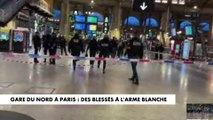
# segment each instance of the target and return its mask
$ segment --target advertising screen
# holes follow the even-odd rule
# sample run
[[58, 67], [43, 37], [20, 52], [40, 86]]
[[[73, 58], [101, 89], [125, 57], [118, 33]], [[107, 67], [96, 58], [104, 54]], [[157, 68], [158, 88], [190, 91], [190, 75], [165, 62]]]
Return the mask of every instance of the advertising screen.
[[186, 40], [187, 41], [184, 41], [183, 54], [183, 59], [189, 59], [189, 55], [190, 47], [190, 41]]
[[4, 33], [2, 33], [0, 37], [1, 40], [8, 40], [8, 35]]
[[96, 31], [97, 29], [97, 25], [88, 25], [87, 28], [88, 31]]
[[94, 16], [88, 16], [87, 21], [89, 23], [94, 23], [94, 24], [98, 23], [98, 18]]
[[173, 28], [171, 30], [171, 36], [174, 36], [172, 37], [176, 36], [176, 30], [177, 29]]
[[180, 45], [178, 43], [176, 46], [175, 53], [177, 53], [178, 54], [180, 50]]
[[19, 32], [17, 32], [16, 34], [15, 32], [14, 41], [17, 42], [22, 42], [23, 40], [23, 33]]
[[193, 35], [193, 31], [192, 26], [186, 26], [185, 29], [185, 33], [188, 37], [189, 36]]
[[85, 16], [81, 15], [77, 15], [76, 17], [75, 15], [75, 22], [86, 22], [86, 20]]
[[85, 24], [81, 24], [77, 23], [75, 25], [75, 30], [85, 30]]

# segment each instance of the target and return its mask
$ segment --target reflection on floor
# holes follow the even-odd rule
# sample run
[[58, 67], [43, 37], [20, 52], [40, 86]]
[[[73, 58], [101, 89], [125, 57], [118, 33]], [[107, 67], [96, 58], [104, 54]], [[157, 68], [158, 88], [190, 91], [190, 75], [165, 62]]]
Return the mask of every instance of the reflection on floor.
[[154, 63], [152, 64], [139, 64], [138, 69], [140, 77], [140, 85], [138, 86], [133, 85], [128, 79], [131, 75], [130, 65], [127, 63], [123, 63], [119, 62], [115, 63], [110, 62], [107, 67], [106, 74], [102, 74], [101, 69], [94, 68], [92, 69], [88, 67], [89, 61], [82, 61], [77, 64], [87, 65], [84, 67], [80, 67], [75, 71], [72, 70], [72, 66], [68, 66], [70, 62], [59, 61], [58, 64], [67, 64], [67, 66], [49, 66], [26, 64], [20, 64], [3, 61], [0, 61], [0, 93], [9, 94], [16, 94], [21, 93], [32, 94], [36, 93], [43, 94], [111, 94], [177, 94], [177, 105], [173, 106], [31, 106], [0, 106], [0, 109], [5, 110], [10, 110], [27, 114], [38, 120], [186, 120], [186, 103], [212, 103], [213, 99], [213, 67], [202, 64], [198, 65], [165, 64]]

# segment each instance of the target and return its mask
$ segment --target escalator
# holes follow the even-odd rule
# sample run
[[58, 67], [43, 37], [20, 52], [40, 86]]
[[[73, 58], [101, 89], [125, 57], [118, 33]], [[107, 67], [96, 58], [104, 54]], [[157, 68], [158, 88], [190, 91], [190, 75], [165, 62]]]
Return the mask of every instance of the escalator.
[[0, 0], [0, 17], [1, 15], [0, 20], [0, 26], [5, 26], [18, 12], [27, 4], [26, 1], [28, 0]]

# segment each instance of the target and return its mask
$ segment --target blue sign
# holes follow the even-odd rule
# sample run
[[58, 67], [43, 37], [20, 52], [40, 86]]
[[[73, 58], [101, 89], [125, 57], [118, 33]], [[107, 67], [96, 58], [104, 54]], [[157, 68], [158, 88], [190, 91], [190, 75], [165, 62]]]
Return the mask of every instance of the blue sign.
[[23, 33], [17, 33], [16, 32], [14, 41], [17, 42], [22, 42], [23, 40]]

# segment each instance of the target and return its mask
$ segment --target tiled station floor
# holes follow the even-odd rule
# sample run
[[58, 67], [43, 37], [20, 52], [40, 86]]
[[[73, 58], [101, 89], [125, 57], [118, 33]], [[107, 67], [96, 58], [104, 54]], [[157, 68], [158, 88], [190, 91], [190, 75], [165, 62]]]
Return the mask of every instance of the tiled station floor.
[[17, 63], [15, 59], [12, 63], [11, 61], [0, 60], [0, 93], [3, 94], [176, 94], [177, 97], [176, 106], [124, 106], [120, 105], [104, 106], [0, 106], [0, 110], [6, 110], [13, 111], [29, 115], [38, 120], [186, 120], [186, 103], [213, 103], [213, 67], [203, 64], [190, 65], [178, 64], [169, 64], [149, 63], [139, 64], [138, 68], [140, 80], [140, 85], [138, 86], [132, 84], [128, 79], [131, 75], [131, 68], [128, 63], [116, 62], [108, 62], [106, 74], [102, 74], [102, 69], [98, 69], [96, 65], [92, 70], [89, 65], [89, 61], [79, 61], [79, 66], [75, 72], [72, 68], [70, 60], [58, 61], [56, 66], [42, 65], [38, 65]]

